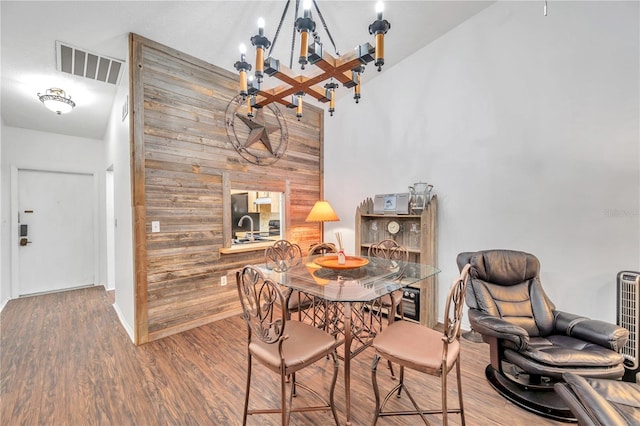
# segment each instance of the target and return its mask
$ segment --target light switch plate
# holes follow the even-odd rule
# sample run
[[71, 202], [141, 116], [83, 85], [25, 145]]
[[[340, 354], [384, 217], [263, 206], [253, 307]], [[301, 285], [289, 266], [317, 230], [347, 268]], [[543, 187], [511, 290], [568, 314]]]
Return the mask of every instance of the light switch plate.
[[152, 221], [152, 233], [155, 233], [160, 232], [160, 222], [158, 221]]

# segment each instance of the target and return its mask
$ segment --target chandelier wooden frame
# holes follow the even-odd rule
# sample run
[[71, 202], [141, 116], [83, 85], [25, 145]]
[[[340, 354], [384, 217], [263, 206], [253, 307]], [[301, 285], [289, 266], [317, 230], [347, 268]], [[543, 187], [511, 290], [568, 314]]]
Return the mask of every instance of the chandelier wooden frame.
[[[333, 78], [348, 88], [354, 87], [359, 84], [359, 74], [364, 70], [363, 66], [370, 62], [374, 59], [375, 48], [367, 42], [352, 51], [337, 58], [325, 52], [318, 57], [316, 61], [310, 60], [310, 64], [314, 65], [321, 71], [310, 76], [297, 75], [293, 70], [280, 64], [279, 61], [269, 58], [265, 61], [265, 74], [278, 79], [285, 84], [266, 90], [257, 89], [254, 95], [262, 97], [254, 102], [253, 107], [262, 107], [274, 101], [291, 108], [296, 106], [287, 97], [302, 92], [324, 103], [330, 101], [326, 89], [320, 83]], [[316, 42], [309, 50], [311, 56], [318, 51], [323, 52]]]

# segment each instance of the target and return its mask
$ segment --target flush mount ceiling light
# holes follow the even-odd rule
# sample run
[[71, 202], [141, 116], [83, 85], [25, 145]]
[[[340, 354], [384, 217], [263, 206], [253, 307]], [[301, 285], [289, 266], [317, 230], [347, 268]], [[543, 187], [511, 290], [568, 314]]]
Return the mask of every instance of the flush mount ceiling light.
[[[258, 21], [258, 34], [251, 37], [251, 43], [256, 49], [256, 67], [254, 76], [248, 77], [247, 73], [253, 68], [246, 60], [246, 48], [244, 44], [240, 45], [241, 58], [234, 65], [240, 76], [240, 94], [247, 104], [247, 117], [253, 118], [253, 108], [261, 108], [273, 102], [277, 102], [290, 108], [295, 108], [298, 121], [302, 116], [302, 96], [307, 94], [322, 102], [330, 102], [329, 111], [332, 116], [335, 109], [335, 89], [339, 87], [338, 82], [349, 88], [354, 88], [354, 98], [357, 104], [360, 97], [360, 77], [366, 64], [374, 60], [379, 72], [384, 62], [384, 36], [390, 28], [390, 23], [382, 17], [383, 6], [380, 0], [376, 6], [377, 18], [369, 27], [369, 33], [375, 36], [375, 48], [368, 43], [361, 44], [351, 52], [342, 56], [336, 50], [337, 58], [325, 53], [316, 30], [316, 23], [312, 20], [311, 6], [313, 5], [334, 48], [335, 44], [317, 4], [317, 0], [304, 0], [302, 16], [295, 19], [293, 32], [300, 32], [300, 52], [298, 61], [304, 71], [306, 63], [315, 65], [321, 72], [308, 77], [295, 75], [292, 70], [281, 65], [279, 60], [270, 56], [276, 42], [291, 1], [287, 0], [279, 25], [272, 43], [264, 34], [264, 21], [261, 17]], [[285, 84], [269, 90], [261, 90], [260, 85], [264, 74], [277, 78]], [[298, 15], [300, 0], [295, 0], [295, 17]], [[270, 47], [267, 59], [264, 51]], [[291, 58], [295, 48], [292, 43]], [[319, 85], [326, 80], [330, 80], [325, 85]], [[291, 100], [286, 99], [291, 95]]]
[[67, 96], [64, 90], [57, 88], [51, 88], [47, 89], [45, 94], [38, 93], [39, 100], [50, 110], [58, 114], [59, 115], [67, 113], [71, 111], [75, 107], [75, 103], [71, 100], [71, 96]]

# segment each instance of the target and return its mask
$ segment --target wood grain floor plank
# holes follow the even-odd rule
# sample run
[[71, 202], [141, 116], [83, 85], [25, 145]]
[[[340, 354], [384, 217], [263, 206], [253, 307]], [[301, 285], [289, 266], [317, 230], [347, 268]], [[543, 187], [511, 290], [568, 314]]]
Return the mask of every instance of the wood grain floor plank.
[[[113, 295], [100, 286], [12, 300], [6, 305], [0, 317], [0, 424], [5, 426], [22, 425], [241, 425], [246, 369], [246, 328], [241, 318], [236, 316], [136, 347], [123, 330], [112, 307]], [[462, 340], [462, 367], [464, 399], [467, 425], [559, 425], [563, 424], [536, 416], [512, 405], [493, 391], [484, 376], [484, 368], [488, 361], [488, 346]], [[370, 376], [370, 369], [373, 353], [368, 349], [356, 357], [352, 364], [352, 416], [354, 425], [370, 425], [374, 405]], [[255, 365], [251, 397], [251, 407], [279, 404], [279, 386], [277, 376]], [[420, 402], [437, 407], [440, 403], [439, 379], [408, 371], [407, 378]], [[298, 379], [327, 394], [331, 376], [331, 361], [322, 360], [299, 375]], [[331, 418], [317, 413], [294, 413], [292, 425], [331, 424]], [[345, 398], [342, 365], [335, 395], [339, 418], [344, 422]], [[249, 425], [278, 425], [280, 419], [277, 415], [249, 416]], [[378, 425], [413, 425], [419, 423], [415, 417], [382, 418]], [[394, 385], [385, 369], [380, 369], [378, 375], [381, 386], [388, 389]], [[448, 395], [450, 401], [458, 401], [452, 375]], [[293, 403], [301, 404], [309, 400], [302, 392]], [[433, 424], [441, 424], [441, 416], [429, 416]], [[459, 417], [452, 414], [450, 424], [460, 425]], [[393, 404], [405, 404], [402, 397]]]

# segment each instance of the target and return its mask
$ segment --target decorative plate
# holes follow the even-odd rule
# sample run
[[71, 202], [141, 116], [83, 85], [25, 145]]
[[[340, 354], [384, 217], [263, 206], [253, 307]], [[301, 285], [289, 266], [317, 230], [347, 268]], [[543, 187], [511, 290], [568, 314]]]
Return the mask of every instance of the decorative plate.
[[361, 267], [366, 265], [370, 262], [366, 259], [354, 256], [346, 256], [345, 263], [340, 265], [338, 262], [338, 255], [334, 256], [324, 256], [314, 259], [314, 263], [322, 267], [333, 269], [353, 269]]

